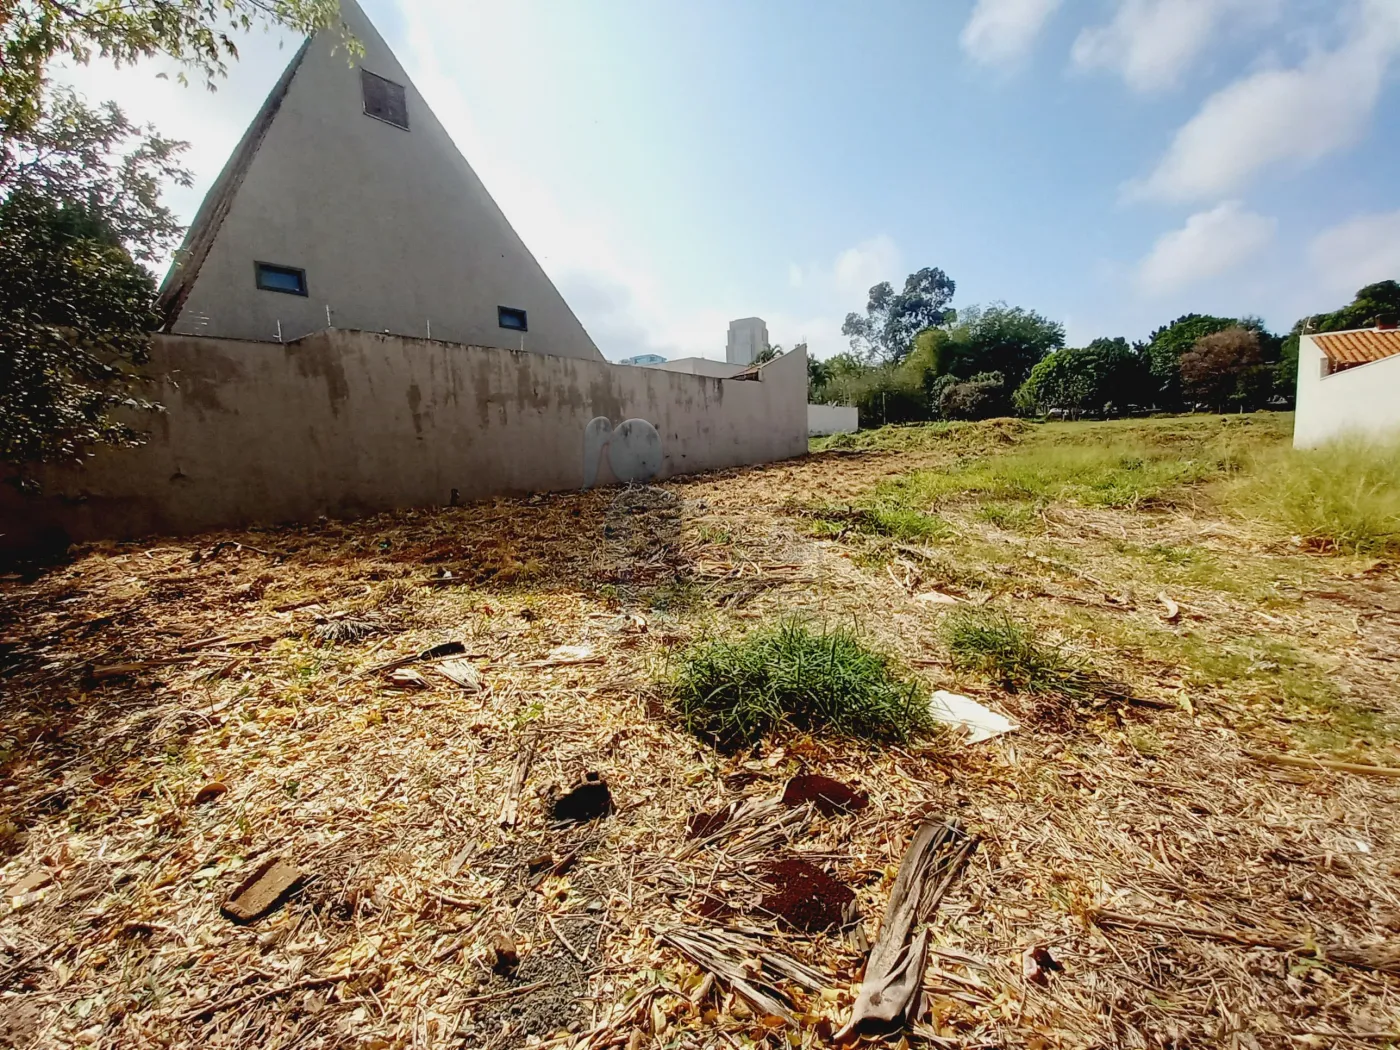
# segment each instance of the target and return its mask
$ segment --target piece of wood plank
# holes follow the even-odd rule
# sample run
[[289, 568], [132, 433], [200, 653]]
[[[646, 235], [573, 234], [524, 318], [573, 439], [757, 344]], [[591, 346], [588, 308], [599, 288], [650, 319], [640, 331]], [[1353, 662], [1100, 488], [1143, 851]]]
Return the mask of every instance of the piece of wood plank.
[[513, 828], [519, 820], [519, 800], [533, 760], [538, 740], [538, 732], [532, 731], [526, 737], [517, 753], [514, 767], [506, 789], [498, 822], [502, 828]]
[[169, 656], [90, 668], [89, 675], [93, 681], [105, 681], [115, 678], [126, 677], [147, 670], [169, 665], [193, 662], [200, 658], [195, 655], [175, 655]]
[[1317, 770], [1328, 770], [1386, 778], [1400, 778], [1400, 768], [1297, 756], [1250, 751], [1246, 751], [1245, 755], [1252, 761], [1258, 764]]
[[252, 874], [241, 883], [221, 909], [225, 916], [240, 924], [254, 921], [269, 912], [301, 881], [303, 874], [300, 869], [274, 856], [267, 859], [254, 870]]

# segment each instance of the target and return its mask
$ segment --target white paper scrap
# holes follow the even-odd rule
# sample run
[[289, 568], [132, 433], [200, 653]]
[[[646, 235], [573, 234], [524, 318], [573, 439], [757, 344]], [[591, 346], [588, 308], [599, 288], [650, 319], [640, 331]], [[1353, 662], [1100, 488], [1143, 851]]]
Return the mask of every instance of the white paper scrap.
[[933, 694], [929, 706], [930, 712], [937, 721], [964, 730], [967, 744], [979, 743], [1019, 728], [1017, 723], [966, 696], [940, 690]]

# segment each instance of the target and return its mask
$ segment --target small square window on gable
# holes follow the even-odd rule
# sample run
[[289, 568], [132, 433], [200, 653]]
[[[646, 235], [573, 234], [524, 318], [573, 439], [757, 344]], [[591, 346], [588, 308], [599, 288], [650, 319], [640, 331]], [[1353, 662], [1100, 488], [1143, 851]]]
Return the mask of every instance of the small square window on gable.
[[308, 290], [305, 270], [297, 268], [261, 262], [255, 263], [256, 283], [258, 289], [296, 295], [304, 297], [308, 296]]
[[362, 68], [362, 89], [365, 114], [405, 130], [409, 130], [409, 120], [407, 111], [405, 87]]
[[498, 306], [498, 327], [521, 331], [528, 331], [526, 310], [521, 309]]

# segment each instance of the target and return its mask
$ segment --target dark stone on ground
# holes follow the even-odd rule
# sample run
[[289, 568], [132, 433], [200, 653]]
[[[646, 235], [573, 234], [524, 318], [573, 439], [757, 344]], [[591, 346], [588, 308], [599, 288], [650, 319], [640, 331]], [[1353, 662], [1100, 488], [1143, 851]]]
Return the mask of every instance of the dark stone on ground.
[[492, 967], [494, 972], [501, 975], [508, 975], [514, 972], [519, 966], [520, 958], [517, 946], [513, 938], [508, 933], [500, 932], [493, 937], [491, 944], [494, 958]]
[[862, 810], [868, 806], [869, 800], [867, 795], [831, 778], [815, 774], [800, 774], [789, 780], [781, 801], [786, 805], [796, 807], [812, 801], [823, 815], [831, 816], [839, 812], [848, 813]]
[[551, 808], [552, 819], [559, 822], [583, 823], [612, 813], [612, 800], [609, 788], [597, 772], [589, 772], [577, 787], [554, 801]]
[[810, 863], [796, 856], [770, 862], [762, 876], [775, 889], [762, 897], [761, 908], [777, 916], [782, 923], [795, 930], [815, 933], [843, 924], [848, 920], [855, 898], [853, 891]]

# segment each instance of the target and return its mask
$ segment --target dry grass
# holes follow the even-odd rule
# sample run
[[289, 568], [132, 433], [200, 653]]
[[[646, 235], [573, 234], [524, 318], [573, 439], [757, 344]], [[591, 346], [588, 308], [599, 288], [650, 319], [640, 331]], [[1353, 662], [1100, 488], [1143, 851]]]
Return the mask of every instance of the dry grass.
[[[1392, 726], [1400, 693], [1400, 580], [1390, 564], [1303, 549], [1233, 514], [1201, 477], [1132, 509], [1057, 490], [1026, 500], [988, 492], [941, 493], [935, 513], [947, 529], [916, 541], [811, 515], [811, 508], [864, 508], [903, 479], [1031, 452], [1055, 431], [1000, 424], [900, 432], [894, 449], [867, 435], [861, 449], [633, 492], [599, 492], [385, 516], [357, 523], [93, 548], [33, 578], [4, 580], [0, 632], [0, 885], [0, 1044], [52, 1047], [509, 1047], [557, 1039], [553, 1046], [819, 1046], [848, 1013], [863, 956], [842, 934], [785, 934], [760, 908], [762, 865], [777, 851], [794, 851], [851, 886], [872, 933], [906, 841], [925, 814], [955, 816], [984, 842], [935, 918], [930, 1019], [920, 1037], [940, 1047], [1384, 1046], [1400, 1019], [1400, 979], [1318, 958], [1159, 932], [1095, 927], [1094, 908], [1336, 945], [1400, 939], [1396, 781], [1254, 765], [1247, 750], [1289, 750], [1397, 765]], [[657, 683], [688, 644], [802, 615], [847, 624], [938, 688], [957, 688], [1022, 719], [1036, 700], [952, 664], [933, 591], [1006, 613], [1046, 649], [1124, 682], [1158, 709], [1110, 702], [1067, 724], [1036, 723], [977, 748], [885, 746], [784, 734], [731, 758], [709, 749], [673, 721]], [[788, 985], [800, 1028], [771, 1029], [658, 937], [675, 926], [737, 924], [825, 975], [824, 995]], [[271, 853], [299, 863], [312, 877], [280, 910], [245, 928], [217, 910], [244, 870]], [[828, 818], [763, 803], [799, 768], [849, 781], [871, 796], [865, 811]], [[469, 693], [420, 663], [426, 688], [398, 689], [374, 668], [445, 641], [461, 641], [484, 686]], [[549, 791], [593, 769], [609, 781], [618, 810], [594, 824], [556, 828], [545, 818]], [[686, 818], [748, 799], [748, 816], [715, 842], [687, 840]], [[497, 825], [502, 795], [524, 741], [537, 742], [516, 828]], [[1153, 421], [1154, 445], [1214, 442], [1219, 421]], [[508, 930], [522, 951], [517, 975], [492, 973], [490, 940]], [[1022, 952], [1042, 945], [1063, 968], [1041, 985], [1023, 976]], [[1282, 427], [1246, 419], [1236, 436], [1266, 448]], [[325, 627], [348, 618], [375, 624], [374, 634]], [[229, 790], [206, 805], [191, 802], [213, 780]], [[1057, 434], [1093, 441], [1091, 425]], [[122, 677], [100, 668], [144, 662]]]

